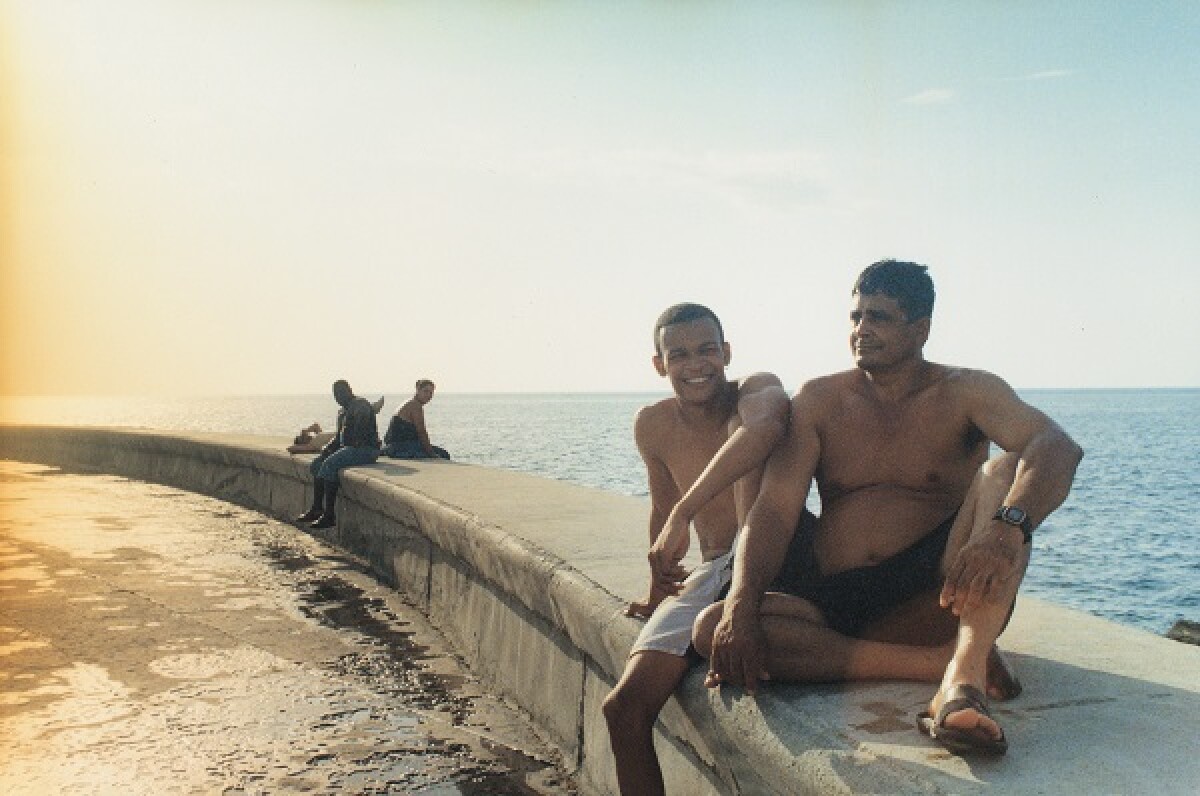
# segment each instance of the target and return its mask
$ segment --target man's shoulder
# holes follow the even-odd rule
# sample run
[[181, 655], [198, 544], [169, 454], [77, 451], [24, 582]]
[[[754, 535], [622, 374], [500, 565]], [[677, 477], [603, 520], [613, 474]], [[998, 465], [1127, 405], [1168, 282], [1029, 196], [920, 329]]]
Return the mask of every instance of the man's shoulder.
[[1002, 391], [1006, 392], [1010, 389], [1004, 380], [992, 373], [984, 370], [959, 366], [935, 364], [936, 372], [935, 385], [948, 393], [948, 398], [960, 397], [965, 398], [975, 394]]
[[635, 415], [634, 428], [635, 444], [644, 457], [650, 456], [659, 457], [670, 447], [670, 442], [679, 430], [678, 411], [673, 398], [667, 398], [643, 407]]
[[853, 391], [859, 389], [862, 379], [862, 375], [860, 371], [853, 369], [811, 378], [802, 384], [795, 394], [794, 402], [806, 404], [816, 402], [824, 402]]
[[677, 419], [677, 410], [675, 397], [668, 397], [654, 403], [644, 406], [638, 410], [635, 416], [635, 433], [640, 435], [668, 425], [674, 426]]
[[763, 371], [748, 374], [740, 378], [729, 380], [737, 389], [740, 396], [765, 389], [776, 388], [782, 389], [782, 382], [776, 374]]

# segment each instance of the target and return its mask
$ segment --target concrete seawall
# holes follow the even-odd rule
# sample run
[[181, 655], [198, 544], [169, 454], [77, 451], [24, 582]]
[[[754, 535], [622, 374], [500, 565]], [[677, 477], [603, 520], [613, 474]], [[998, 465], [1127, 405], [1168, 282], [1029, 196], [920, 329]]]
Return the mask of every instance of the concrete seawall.
[[[1200, 784], [1200, 758], [1194, 751], [1200, 728], [1200, 649], [1024, 597], [1003, 642], [1027, 688], [1018, 700], [994, 706], [1012, 747], [1006, 759], [985, 762], [956, 759], [915, 732], [912, 718], [930, 696], [930, 686], [902, 683], [865, 684], [846, 687], [770, 685], [758, 698], [702, 688], [700, 670], [693, 670], [664, 712], [658, 741], [670, 793], [970, 793], [994, 790], [1027, 793], [1193, 793]], [[504, 471], [451, 463], [386, 461], [346, 472], [339, 505], [339, 525], [325, 538], [367, 559], [379, 577], [417, 602], [491, 688], [521, 705], [574, 765], [582, 789], [589, 793], [615, 793], [615, 780], [600, 703], [618, 675], [640, 624], [622, 615], [624, 603], [644, 590], [646, 501]], [[283, 518], [304, 509], [311, 492], [307, 456], [288, 456], [283, 439], [87, 428], [0, 426], [0, 457], [147, 480], [200, 492]]]

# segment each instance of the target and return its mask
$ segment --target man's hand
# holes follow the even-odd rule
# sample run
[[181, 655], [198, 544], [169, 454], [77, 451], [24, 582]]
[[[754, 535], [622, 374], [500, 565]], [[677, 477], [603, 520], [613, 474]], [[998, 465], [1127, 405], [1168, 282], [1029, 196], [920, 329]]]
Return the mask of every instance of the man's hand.
[[766, 642], [759, 617], [745, 617], [736, 623], [728, 609], [714, 630], [710, 658], [710, 667], [704, 684], [711, 688], [726, 684], [742, 685], [748, 694], [756, 694], [758, 682], [770, 679], [765, 665], [766, 657]]
[[670, 593], [658, 587], [656, 578], [652, 577], [649, 595], [644, 602], [633, 601], [626, 608], [625, 615], [632, 617], [649, 618], [657, 607]]
[[[655, 541], [650, 548], [648, 557], [652, 572], [663, 586], [669, 588], [669, 581], [683, 571], [680, 563], [688, 551], [690, 543], [690, 519], [679, 512], [677, 506], [668, 516]], [[678, 593], [678, 587], [668, 593]]]
[[948, 571], [940, 597], [940, 603], [943, 608], [949, 608], [958, 617], [989, 600], [995, 600], [1002, 591], [1002, 586], [1019, 574], [1019, 566], [1023, 545], [1023, 536], [1019, 529], [998, 521], [993, 521], [990, 527], [970, 539], [959, 552]]

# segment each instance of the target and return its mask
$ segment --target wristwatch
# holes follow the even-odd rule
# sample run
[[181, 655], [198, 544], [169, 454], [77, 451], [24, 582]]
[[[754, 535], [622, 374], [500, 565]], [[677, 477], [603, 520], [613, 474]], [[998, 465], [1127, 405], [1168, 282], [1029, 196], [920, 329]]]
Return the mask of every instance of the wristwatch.
[[1006, 506], [1001, 506], [992, 518], [1019, 528], [1023, 534], [1025, 544], [1031, 544], [1033, 529], [1032, 521], [1024, 510], [1016, 507]]

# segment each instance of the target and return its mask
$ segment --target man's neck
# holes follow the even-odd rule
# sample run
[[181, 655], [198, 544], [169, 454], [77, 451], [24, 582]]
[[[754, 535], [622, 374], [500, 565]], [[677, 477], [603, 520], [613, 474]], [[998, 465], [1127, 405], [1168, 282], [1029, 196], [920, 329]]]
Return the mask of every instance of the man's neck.
[[714, 398], [704, 403], [687, 403], [681, 400], [676, 396], [675, 402], [678, 410], [685, 423], [695, 426], [723, 426], [728, 420], [730, 415], [736, 408], [738, 392], [737, 382], [726, 380]]
[[933, 364], [919, 357], [888, 367], [862, 370], [866, 382], [880, 398], [891, 401], [900, 401], [923, 389], [929, 382]]

